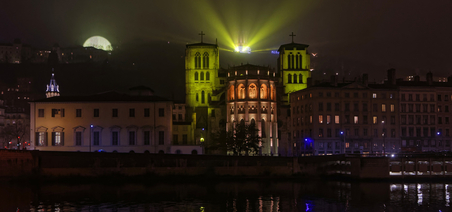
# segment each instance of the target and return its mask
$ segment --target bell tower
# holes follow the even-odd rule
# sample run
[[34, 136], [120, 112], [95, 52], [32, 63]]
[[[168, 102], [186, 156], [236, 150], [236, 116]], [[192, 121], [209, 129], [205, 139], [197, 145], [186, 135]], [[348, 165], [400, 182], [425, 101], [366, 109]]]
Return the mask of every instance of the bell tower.
[[288, 103], [288, 94], [300, 90], [307, 88], [307, 79], [311, 77], [310, 66], [310, 56], [307, 49], [309, 45], [296, 43], [293, 41], [295, 35], [293, 33], [290, 35], [292, 38], [292, 43], [281, 45], [278, 51], [279, 53], [279, 57], [277, 63], [278, 68], [278, 72], [281, 74], [281, 78], [284, 92], [283, 102]]
[[219, 67], [219, 48], [217, 44], [203, 43], [203, 37], [205, 34], [201, 31], [201, 43], [190, 44], [186, 45], [185, 62], [186, 97], [186, 105], [189, 107], [209, 106], [213, 91], [219, 89], [219, 84], [216, 79], [217, 79]]
[[186, 115], [187, 121], [191, 122], [193, 131], [194, 141], [197, 144], [202, 144], [205, 142], [209, 142], [211, 133], [213, 129], [212, 122], [211, 123], [212, 117], [215, 117], [215, 106], [212, 105], [212, 101], [217, 101], [219, 97], [218, 92], [222, 87], [218, 78], [219, 64], [219, 48], [217, 44], [203, 43], [203, 37], [205, 34], [201, 31], [200, 35], [201, 39], [201, 43], [187, 44], [186, 46], [185, 59], [185, 72], [186, 94]]

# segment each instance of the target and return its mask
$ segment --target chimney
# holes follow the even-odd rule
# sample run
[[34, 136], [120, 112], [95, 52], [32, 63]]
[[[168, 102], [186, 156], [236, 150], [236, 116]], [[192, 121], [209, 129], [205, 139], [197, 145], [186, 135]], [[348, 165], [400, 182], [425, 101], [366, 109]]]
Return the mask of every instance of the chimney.
[[414, 76], [414, 80], [415, 82], [419, 82], [420, 81], [420, 77], [421, 76], [418, 75]]
[[337, 83], [338, 79], [337, 75], [332, 75], [330, 79], [331, 79], [331, 85], [335, 87], [337, 86]]
[[310, 77], [308, 78], [307, 79], [307, 87], [311, 87], [312, 85], [312, 78]]
[[368, 86], [368, 74], [363, 74], [362, 81], [365, 86]]
[[431, 72], [432, 71], [429, 71], [426, 76], [427, 81], [428, 85], [432, 85], [433, 81], [433, 76]]
[[395, 85], [396, 83], [395, 73], [395, 69], [392, 68], [387, 71], [388, 83], [392, 85]]

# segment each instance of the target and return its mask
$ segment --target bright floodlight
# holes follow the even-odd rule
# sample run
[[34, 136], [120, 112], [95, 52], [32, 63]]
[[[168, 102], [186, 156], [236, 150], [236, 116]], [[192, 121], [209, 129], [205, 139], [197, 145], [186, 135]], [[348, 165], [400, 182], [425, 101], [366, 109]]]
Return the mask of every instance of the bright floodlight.
[[235, 52], [242, 53], [246, 53], [250, 54], [251, 52], [251, 51], [250, 47], [246, 46], [238, 45], [240, 46], [236, 46], [235, 48]]
[[99, 36], [93, 36], [86, 40], [84, 44], [83, 43], [83, 47], [93, 47], [97, 49], [101, 49], [105, 51], [112, 51], [113, 49], [111, 44], [108, 40], [103, 37]]

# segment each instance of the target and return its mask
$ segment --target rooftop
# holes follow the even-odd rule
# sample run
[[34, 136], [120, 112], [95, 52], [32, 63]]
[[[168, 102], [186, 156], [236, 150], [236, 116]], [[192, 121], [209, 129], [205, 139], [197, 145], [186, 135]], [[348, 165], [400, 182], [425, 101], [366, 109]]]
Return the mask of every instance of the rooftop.
[[165, 98], [157, 96], [135, 96], [117, 92], [115, 91], [106, 92], [92, 95], [82, 96], [60, 96], [49, 98], [36, 100], [32, 102], [149, 102], [168, 101], [172, 101]]

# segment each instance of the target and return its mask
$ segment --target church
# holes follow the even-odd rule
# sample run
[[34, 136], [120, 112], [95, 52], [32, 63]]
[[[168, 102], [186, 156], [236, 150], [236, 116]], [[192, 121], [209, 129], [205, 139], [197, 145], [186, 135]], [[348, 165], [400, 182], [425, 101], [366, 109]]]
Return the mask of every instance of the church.
[[[287, 142], [290, 137], [289, 125], [290, 120], [289, 94], [306, 88], [311, 76], [310, 57], [308, 50], [308, 45], [293, 42], [293, 32], [291, 43], [281, 45], [278, 50], [277, 68], [248, 64], [244, 64], [223, 69], [219, 63], [220, 51], [217, 43], [213, 44], [203, 42], [203, 33], [201, 33], [201, 43], [186, 44], [185, 59], [185, 76], [186, 92], [185, 104], [179, 104], [184, 107], [185, 115], [184, 123], [191, 129], [188, 145], [205, 145], [207, 154], [211, 153], [207, 148], [215, 142], [214, 134], [221, 130], [232, 130], [236, 124], [240, 123], [248, 125], [255, 124], [261, 139], [259, 155], [286, 156], [293, 147]], [[173, 109], [173, 121], [175, 116]], [[172, 137], [177, 139], [178, 135]]]

